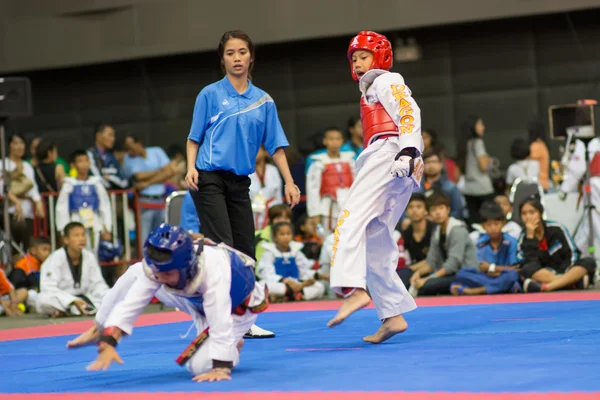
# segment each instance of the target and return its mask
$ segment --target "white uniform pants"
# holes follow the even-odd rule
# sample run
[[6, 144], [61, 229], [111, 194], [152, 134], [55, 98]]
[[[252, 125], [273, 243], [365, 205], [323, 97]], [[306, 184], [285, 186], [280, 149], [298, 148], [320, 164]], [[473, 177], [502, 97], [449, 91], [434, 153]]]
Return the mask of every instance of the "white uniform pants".
[[[122, 301], [125, 297], [128, 290], [138, 278], [144, 275], [142, 264], [138, 263], [129, 267], [125, 274], [120, 277], [113, 287], [106, 295], [103, 299], [102, 305], [96, 316], [96, 324], [102, 326], [115, 305]], [[208, 324], [205, 317], [199, 314], [193, 305], [186, 298], [172, 294], [161, 287], [155, 295], [161, 302], [167, 306], [176, 308], [192, 316], [198, 335], [208, 327]], [[187, 362], [186, 367], [193, 375], [201, 374], [212, 370], [212, 359], [208, 356], [211, 340], [210, 333], [207, 339], [196, 352], [192, 358]], [[248, 331], [255, 322], [257, 315], [247, 311], [243, 316], [233, 315], [233, 330], [236, 344]], [[237, 357], [234, 361], [234, 367], [239, 363], [239, 353], [236, 348]], [[262, 295], [264, 299], [264, 292], [255, 294], [257, 298]], [[182, 343], [182, 352], [189, 343]], [[258, 286], [254, 290], [259, 292], [263, 289]]]
[[[323, 298], [326, 289], [324, 284], [320, 281], [316, 281], [314, 284], [306, 287], [302, 290], [304, 300], [314, 300]], [[275, 282], [273, 283], [267, 283], [269, 294], [280, 297], [284, 297], [287, 291], [287, 287], [285, 283], [281, 282]]]
[[331, 289], [340, 295], [344, 287], [368, 289], [376, 307], [379, 319], [389, 318], [416, 309], [416, 303], [405, 287], [396, 272], [399, 250], [393, 234], [396, 225], [407, 205], [415, 185], [411, 178], [396, 178], [392, 176], [391, 169], [395, 156], [400, 150], [395, 137], [375, 141], [365, 149], [357, 161], [357, 173], [344, 209], [340, 215], [335, 233], [330, 275]]

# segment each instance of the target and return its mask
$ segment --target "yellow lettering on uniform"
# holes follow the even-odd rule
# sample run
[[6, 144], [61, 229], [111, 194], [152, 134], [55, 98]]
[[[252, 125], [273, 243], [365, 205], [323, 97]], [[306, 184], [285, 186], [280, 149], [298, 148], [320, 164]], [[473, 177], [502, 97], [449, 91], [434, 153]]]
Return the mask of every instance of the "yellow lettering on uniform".
[[403, 99], [400, 102], [400, 109], [406, 108], [411, 106], [409, 105], [411, 105], [409, 101], [408, 102], [405, 98], [401, 98]]
[[411, 115], [406, 115], [402, 117], [400, 121], [402, 125], [406, 126], [412, 124], [414, 121], [414, 117]]
[[414, 111], [411, 107], [406, 107], [401, 109], [399, 115], [401, 116], [408, 115], [412, 115]]
[[400, 131], [401, 135], [404, 134], [408, 134], [412, 133], [414, 129], [414, 125], [400, 125]]
[[421, 181], [424, 170], [424, 165], [420, 158], [417, 161], [417, 163], [414, 168], [414, 172], [415, 178], [419, 183]]
[[340, 232], [339, 231], [339, 227], [343, 225], [344, 221], [350, 214], [348, 210], [344, 209], [341, 214], [337, 223], [336, 227], [334, 231], [333, 249], [330, 264], [331, 267], [333, 267], [337, 251], [337, 247], [339, 243]]

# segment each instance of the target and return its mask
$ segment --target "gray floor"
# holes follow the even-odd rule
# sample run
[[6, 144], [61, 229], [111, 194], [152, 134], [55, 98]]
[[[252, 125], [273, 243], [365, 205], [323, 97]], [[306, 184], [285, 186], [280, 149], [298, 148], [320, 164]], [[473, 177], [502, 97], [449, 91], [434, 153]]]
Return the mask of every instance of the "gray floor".
[[[5, 316], [0, 317], [0, 330], [29, 327], [35, 326], [56, 325], [72, 322], [92, 320], [92, 317], [73, 317], [53, 319], [44, 317], [38, 314], [26, 314], [20, 317], [14, 317], [10, 318]], [[144, 314], [153, 313], [161, 312], [161, 307], [157, 303], [146, 307]], [[162, 311], [174, 311], [174, 308], [164, 307]]]

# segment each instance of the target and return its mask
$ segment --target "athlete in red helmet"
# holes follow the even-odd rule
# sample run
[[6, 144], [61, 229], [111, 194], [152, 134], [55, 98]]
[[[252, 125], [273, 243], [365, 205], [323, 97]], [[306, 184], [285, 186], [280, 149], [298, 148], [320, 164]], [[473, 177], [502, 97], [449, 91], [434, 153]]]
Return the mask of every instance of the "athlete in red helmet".
[[331, 328], [339, 324], [355, 311], [368, 305], [371, 299], [366, 291], [367, 287], [373, 299], [379, 318], [383, 323], [376, 333], [363, 339], [368, 342], [380, 343], [407, 329], [407, 324], [402, 314], [416, 308], [416, 304], [395, 271], [398, 258], [398, 248], [393, 236], [393, 231], [405, 208], [413, 191], [418, 188], [423, 170], [420, 110], [400, 74], [389, 72], [393, 59], [391, 44], [385, 36], [371, 31], [362, 31], [352, 39], [347, 53], [351, 68], [352, 77], [358, 82], [362, 94], [360, 106], [365, 149], [356, 161], [356, 177], [350, 189], [349, 197], [340, 215], [334, 234], [334, 245], [331, 263], [331, 287], [336, 293], [344, 295], [345, 300], [337, 314], [328, 324]]

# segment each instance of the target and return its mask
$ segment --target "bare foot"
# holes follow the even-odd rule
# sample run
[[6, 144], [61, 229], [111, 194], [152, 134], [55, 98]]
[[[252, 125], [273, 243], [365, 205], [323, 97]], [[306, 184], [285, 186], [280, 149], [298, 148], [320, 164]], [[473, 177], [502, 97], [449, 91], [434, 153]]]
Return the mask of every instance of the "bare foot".
[[366, 342], [377, 344], [385, 341], [397, 334], [405, 331], [408, 329], [408, 325], [402, 314], [386, 319], [381, 326], [376, 332], [375, 334], [364, 337], [363, 340]]
[[68, 342], [67, 344], [67, 348], [74, 348], [83, 347], [89, 345], [94, 344], [98, 342], [100, 332], [95, 325], [88, 330], [83, 333], [75, 339]]
[[366, 307], [371, 301], [371, 299], [365, 290], [357, 288], [351, 296], [345, 299], [336, 316], [328, 322], [328, 327], [333, 327], [338, 325], [344, 321], [348, 317], [353, 313], [362, 308]]
[[236, 348], [237, 346], [238, 353], [241, 353], [241, 351], [243, 347], [244, 343], [244, 339], [243, 338], [239, 340], [239, 343], [238, 341]]

